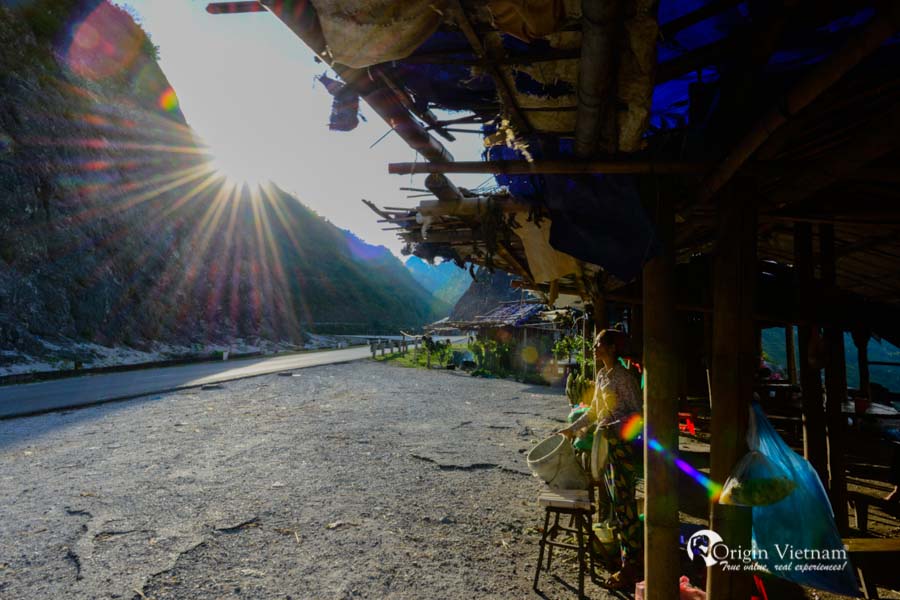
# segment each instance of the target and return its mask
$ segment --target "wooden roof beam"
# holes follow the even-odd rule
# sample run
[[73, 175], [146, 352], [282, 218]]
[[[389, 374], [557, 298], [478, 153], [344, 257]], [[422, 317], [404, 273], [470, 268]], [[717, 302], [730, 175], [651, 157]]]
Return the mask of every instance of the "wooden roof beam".
[[529, 162], [530, 161], [464, 161], [449, 163], [389, 163], [389, 173], [402, 175], [424, 173], [466, 173], [515, 175], [516, 174], [619, 174], [700, 175], [707, 172], [711, 163], [675, 161], [623, 160], [538, 160]]

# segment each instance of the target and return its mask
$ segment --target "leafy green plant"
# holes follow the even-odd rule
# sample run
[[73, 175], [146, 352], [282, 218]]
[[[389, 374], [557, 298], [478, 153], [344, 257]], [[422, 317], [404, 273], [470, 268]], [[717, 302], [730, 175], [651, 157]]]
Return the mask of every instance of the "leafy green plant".
[[575, 358], [579, 368], [579, 372], [585, 375], [588, 379], [592, 379], [595, 371], [595, 366], [591, 342], [579, 334], [562, 336], [553, 346], [552, 351], [556, 359], [559, 360]]
[[488, 339], [481, 339], [470, 342], [469, 348], [475, 358], [477, 368], [472, 375], [482, 374], [500, 377], [506, 377], [510, 372], [510, 365], [509, 361], [513, 345]]

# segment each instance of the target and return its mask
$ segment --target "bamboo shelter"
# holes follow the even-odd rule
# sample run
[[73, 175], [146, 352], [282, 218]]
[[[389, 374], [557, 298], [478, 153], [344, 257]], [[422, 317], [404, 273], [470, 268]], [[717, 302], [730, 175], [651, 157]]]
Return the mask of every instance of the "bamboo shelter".
[[[686, 366], [682, 323], [688, 316], [701, 326], [712, 408], [711, 480], [722, 482], [741, 455], [758, 356], [758, 327], [799, 325], [799, 375], [804, 397], [804, 451], [828, 488], [839, 527], [847, 523], [839, 402], [847, 396], [842, 360], [843, 331], [852, 331], [863, 347], [870, 335], [900, 342], [900, 2], [873, 0], [632, 0], [550, 0], [538, 3], [516, 1], [262, 0], [210, 4], [210, 13], [268, 11], [281, 20], [334, 72], [332, 129], [352, 128], [361, 97], [423, 160], [388, 165], [391, 174], [427, 173], [423, 200], [411, 208], [367, 206], [406, 243], [406, 251], [429, 260], [438, 257], [508, 271], [552, 305], [561, 294], [580, 296], [593, 307], [596, 323], [604, 324], [610, 305], [628, 307], [645, 353], [645, 439], [677, 450], [679, 388]], [[646, 599], [671, 598], [677, 593], [679, 571], [677, 469], [663, 453], [646, 450], [645, 556]], [[750, 545], [749, 510], [709, 503], [710, 527], [732, 543]], [[748, 576], [711, 568], [707, 588], [711, 600], [749, 599]], [[484, 162], [456, 162], [441, 142], [471, 130], [484, 139]], [[453, 173], [494, 174], [494, 185], [472, 191], [452, 183]]]

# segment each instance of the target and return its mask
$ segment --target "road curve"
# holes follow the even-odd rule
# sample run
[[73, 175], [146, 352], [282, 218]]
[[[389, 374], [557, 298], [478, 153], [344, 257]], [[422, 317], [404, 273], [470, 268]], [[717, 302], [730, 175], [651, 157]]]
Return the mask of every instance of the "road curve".
[[371, 355], [368, 345], [346, 349], [209, 363], [205, 363], [86, 376], [27, 384], [0, 387], [0, 419], [137, 397], [149, 394], [224, 382], [233, 380], [315, 366], [361, 360]]

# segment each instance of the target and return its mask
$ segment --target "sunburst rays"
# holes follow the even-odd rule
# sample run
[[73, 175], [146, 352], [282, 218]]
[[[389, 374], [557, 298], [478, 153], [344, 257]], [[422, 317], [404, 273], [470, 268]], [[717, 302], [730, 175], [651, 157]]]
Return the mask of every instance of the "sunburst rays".
[[52, 190], [52, 218], [35, 220], [26, 227], [34, 234], [43, 234], [54, 227], [94, 234], [71, 236], [56, 251], [61, 261], [90, 257], [93, 267], [83, 284], [88, 295], [114, 277], [119, 295], [109, 308], [107, 321], [113, 323], [159, 299], [176, 307], [164, 318], [173, 329], [201, 321], [206, 331], [253, 335], [268, 327], [270, 334], [287, 336], [298, 333], [311, 316], [302, 293], [285, 262], [304, 253], [303, 243], [295, 231], [296, 217], [289, 203], [296, 202], [269, 182], [245, 182], [224, 168], [182, 123], [159, 113], [153, 103], [127, 103], [62, 81], [55, 86], [84, 109], [61, 115], [33, 107], [23, 117], [50, 123], [62, 135], [18, 135], [7, 153], [23, 176], [45, 173]]

